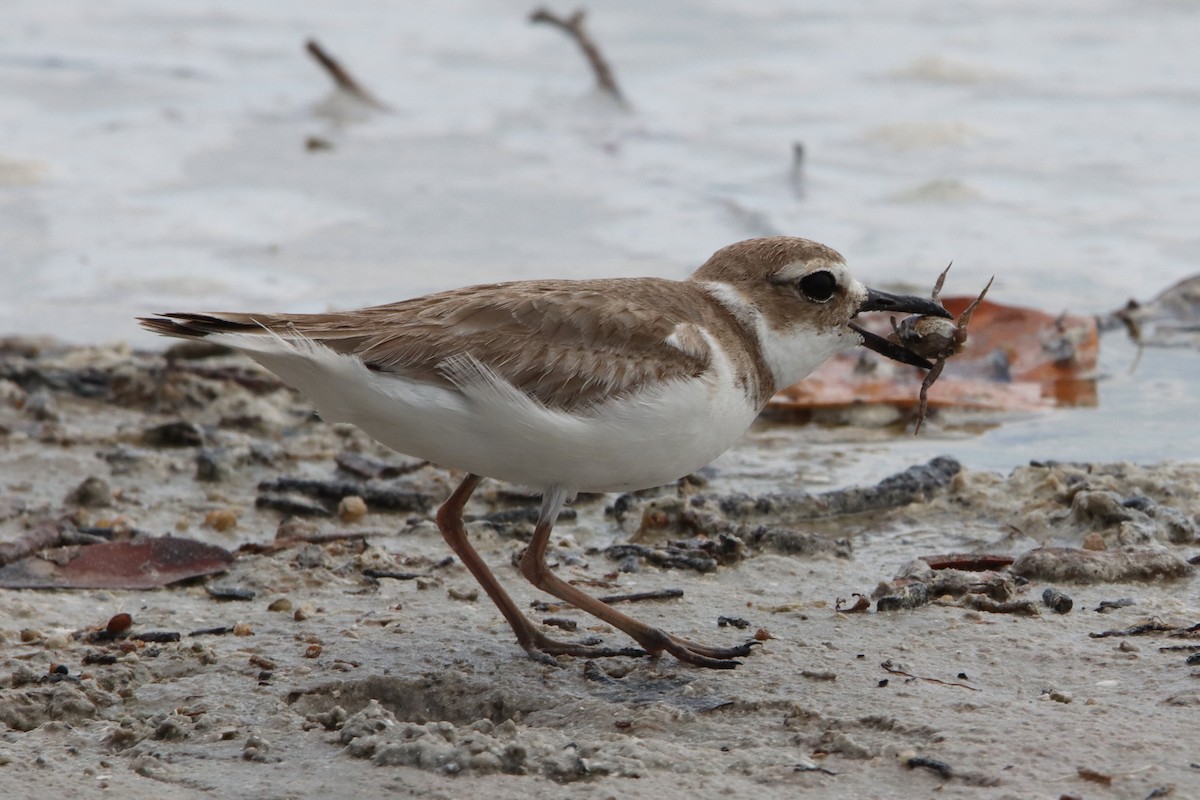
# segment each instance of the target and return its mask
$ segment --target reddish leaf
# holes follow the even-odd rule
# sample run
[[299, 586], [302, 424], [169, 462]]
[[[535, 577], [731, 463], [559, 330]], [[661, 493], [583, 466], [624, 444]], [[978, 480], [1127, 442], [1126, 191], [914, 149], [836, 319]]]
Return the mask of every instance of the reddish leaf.
[[[1009, 411], [1024, 411], [1056, 405], [1096, 405], [1097, 399], [1094, 376], [1100, 344], [1094, 318], [1071, 315], [1053, 316], [1040, 311], [1003, 305], [984, 299], [973, 315], [966, 350], [948, 361], [940, 379], [929, 389], [930, 406]], [[793, 410], [842, 407], [866, 403], [886, 404], [904, 408], [915, 407], [924, 371], [892, 362], [864, 350], [832, 358], [805, 380], [778, 393], [769, 404], [772, 409]], [[957, 317], [974, 297], [942, 298], [946, 308]], [[888, 319], [867, 320], [862, 325], [883, 336], [891, 332]]]
[[[80, 588], [143, 589], [157, 587], [194, 577], [222, 572], [233, 562], [233, 556], [225, 549], [188, 539], [169, 536], [132, 542], [107, 542], [91, 545], [60, 548], [23, 559], [0, 569], [0, 588]], [[54, 560], [46, 559], [53, 553]]]

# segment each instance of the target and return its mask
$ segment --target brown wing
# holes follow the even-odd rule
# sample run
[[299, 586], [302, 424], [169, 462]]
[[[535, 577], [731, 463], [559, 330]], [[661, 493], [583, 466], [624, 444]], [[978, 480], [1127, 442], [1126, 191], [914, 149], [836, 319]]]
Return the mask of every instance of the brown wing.
[[591, 404], [607, 396], [626, 394], [649, 382], [698, 376], [710, 365], [710, 354], [702, 339], [692, 336], [682, 348], [666, 343], [681, 322], [704, 324], [710, 320], [682, 313], [686, 305], [713, 313], [710, 300], [692, 284], [654, 279], [616, 279], [591, 281], [534, 281], [476, 286], [352, 312], [310, 315], [172, 314], [142, 322], [153, 331], [178, 336], [200, 336], [216, 333], [277, 333], [285, 338], [292, 333], [316, 340], [334, 351], [358, 356], [372, 369], [399, 374], [422, 382], [449, 385], [440, 365], [448, 358], [468, 355], [549, 407], [568, 410]]

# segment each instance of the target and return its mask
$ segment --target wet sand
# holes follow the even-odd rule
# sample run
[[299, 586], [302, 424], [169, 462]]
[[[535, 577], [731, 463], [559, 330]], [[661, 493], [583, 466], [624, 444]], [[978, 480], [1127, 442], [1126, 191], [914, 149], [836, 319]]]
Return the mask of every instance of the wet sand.
[[[596, 595], [682, 589], [682, 598], [626, 604], [624, 610], [674, 633], [710, 643], [762, 641], [735, 671], [706, 671], [663, 659], [561, 659], [552, 667], [525, 658], [500, 615], [444, 546], [431, 515], [458, 477], [382, 449], [351, 428], [323, 424], [295, 394], [246, 362], [228, 357], [176, 359], [115, 348], [74, 348], [9, 340], [0, 351], [0, 541], [12, 541], [47, 520], [106, 536], [186, 536], [236, 552], [228, 572], [155, 589], [0, 589], [0, 792], [134, 797], [310, 797], [379, 794], [432, 797], [818, 796], [832, 798], [970, 797], [974, 798], [1191, 796], [1200, 792], [1193, 733], [1200, 688], [1188, 658], [1200, 644], [1193, 568], [1200, 511], [1200, 464], [1032, 464], [1005, 474], [961, 469], [952, 459], [914, 464], [891, 483], [806, 495], [795, 476], [819, 467], [800, 458], [775, 489], [754, 472], [750, 446], [706, 473], [642, 496], [581, 497], [554, 534], [549, 557], [558, 572]], [[471, 538], [522, 606], [549, 599], [525, 583], [511, 563], [530, 533], [533, 501], [503, 485], [485, 484], [469, 508]], [[559, 618], [551, 634], [627, 646], [623, 635], [568, 607], [529, 610], [536, 619]], [[348, 500], [339, 516], [336, 494], [359, 486], [367, 513]], [[113, 637], [96, 634], [121, 612], [133, 623]], [[1045, 605], [1047, 588], [1071, 598], [1068, 614]], [[865, 612], [845, 613], [857, 595], [871, 602]]]

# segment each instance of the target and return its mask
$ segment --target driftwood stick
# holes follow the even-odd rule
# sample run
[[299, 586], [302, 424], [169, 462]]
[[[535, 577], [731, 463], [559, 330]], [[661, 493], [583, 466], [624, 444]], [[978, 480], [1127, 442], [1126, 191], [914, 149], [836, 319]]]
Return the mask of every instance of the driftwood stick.
[[539, 8], [530, 15], [530, 23], [546, 23], [562, 30], [575, 41], [582, 51], [592, 70], [599, 88], [608, 93], [622, 105], [628, 104], [617, 84], [609, 65], [584, 27], [585, 12], [581, 10], [576, 11], [567, 18], [563, 18], [544, 8]]
[[61, 520], [46, 522], [20, 535], [14, 540], [0, 543], [0, 567], [22, 559], [46, 548], [62, 545], [66, 534], [75, 530], [68, 522]]
[[238, 553], [265, 554], [271, 554], [304, 544], [325, 544], [342, 541], [364, 540], [369, 537], [389, 536], [387, 531], [373, 530], [347, 531], [336, 530], [327, 532], [315, 531], [307, 534], [291, 535], [277, 538], [269, 542], [259, 543], [252, 542], [241, 545], [238, 549]]
[[316, 40], [310, 38], [305, 45], [306, 51], [323, 67], [333, 80], [338, 88], [359, 100], [376, 108], [385, 110], [389, 107], [379, 100], [346, 71], [342, 65], [322, 48]]
[[670, 588], [658, 590], [606, 596], [598, 598], [601, 602], [609, 605], [619, 603], [653, 600], [678, 599], [683, 597], [683, 589]]

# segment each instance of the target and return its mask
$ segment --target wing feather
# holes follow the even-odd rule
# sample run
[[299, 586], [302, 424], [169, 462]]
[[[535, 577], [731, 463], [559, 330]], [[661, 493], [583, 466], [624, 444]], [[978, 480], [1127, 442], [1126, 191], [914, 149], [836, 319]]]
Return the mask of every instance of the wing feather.
[[668, 341], [681, 325], [704, 325], [718, 311], [704, 294], [691, 283], [642, 278], [587, 281], [533, 281], [470, 287], [351, 312], [307, 315], [249, 314], [169, 314], [143, 320], [144, 325], [155, 332], [188, 338], [225, 333], [260, 334], [313, 340], [338, 353], [357, 356], [371, 369], [401, 375], [412, 380], [446, 386], [454, 383], [447, 366], [468, 359], [551, 408], [573, 410], [634, 391], [650, 383], [698, 377], [710, 367], [713, 355], [702, 336], [688, 334], [685, 348]]

